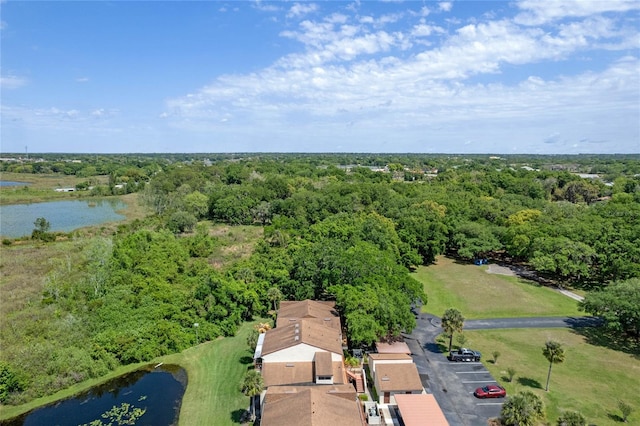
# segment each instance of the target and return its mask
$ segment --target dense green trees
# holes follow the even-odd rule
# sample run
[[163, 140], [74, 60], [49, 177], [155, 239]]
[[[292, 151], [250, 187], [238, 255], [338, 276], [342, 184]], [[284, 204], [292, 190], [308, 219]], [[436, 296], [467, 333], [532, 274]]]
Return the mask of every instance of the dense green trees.
[[[271, 311], [279, 299], [334, 299], [353, 345], [368, 345], [378, 339], [392, 339], [416, 326], [409, 306], [418, 301], [427, 302], [421, 287], [408, 273], [417, 266], [432, 263], [439, 254], [449, 254], [465, 261], [477, 257], [522, 262], [550, 280], [600, 291], [588, 294], [582, 307], [589, 313], [604, 317], [610, 329], [636, 339], [639, 335], [637, 294], [640, 272], [640, 167], [638, 157], [517, 157], [394, 155], [327, 154], [174, 155], [80, 157], [81, 164], [66, 156], [46, 156], [45, 160], [22, 168], [23, 172], [86, 175], [94, 172], [110, 176], [106, 194], [142, 189], [140, 196], [152, 214], [146, 220], [120, 227], [115, 235], [94, 240], [82, 249], [82, 262], [57, 266], [46, 278], [38, 301], [46, 315], [33, 317], [23, 335], [32, 349], [21, 359], [15, 351], [0, 356], [17, 376], [39, 377], [39, 383], [24, 383], [29, 398], [108, 371], [121, 363], [140, 361], [183, 349], [195, 343], [194, 323], [199, 323], [200, 340], [234, 334], [239, 322]], [[210, 224], [247, 225], [265, 232], [258, 242], [247, 244], [245, 256], [224, 249], [210, 232]], [[575, 171], [603, 173], [614, 182], [611, 187], [555, 168], [569, 162]], [[51, 340], [64, 340], [64, 349], [53, 348]], [[390, 173], [375, 171], [368, 167], [383, 168], [390, 163]], [[218, 261], [223, 251], [228, 261]], [[42, 324], [52, 325], [43, 333]]]
[[600, 291], [589, 293], [581, 303], [581, 308], [593, 315], [601, 317], [605, 322], [605, 326], [611, 331], [617, 334], [632, 338], [639, 342], [640, 338], [640, 278], [634, 278], [627, 280], [613, 283]]

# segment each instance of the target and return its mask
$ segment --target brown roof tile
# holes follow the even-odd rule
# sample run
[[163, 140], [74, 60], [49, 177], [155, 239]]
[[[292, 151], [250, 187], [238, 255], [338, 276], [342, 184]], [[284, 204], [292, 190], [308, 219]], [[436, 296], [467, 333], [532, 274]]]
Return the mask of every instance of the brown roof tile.
[[376, 389], [378, 393], [385, 392], [412, 391], [418, 391], [423, 389], [419, 374], [415, 363], [401, 363], [397, 364], [381, 364], [376, 366], [375, 383]]
[[293, 324], [279, 327], [267, 331], [264, 340], [262, 348], [262, 356], [270, 354], [286, 348], [292, 347], [299, 344], [304, 343], [314, 347], [342, 355], [342, 343], [340, 330], [305, 321]]
[[270, 388], [267, 392], [263, 408], [261, 422], [263, 426], [330, 426], [361, 426], [365, 425], [360, 403], [356, 399], [354, 394], [351, 400], [346, 399], [339, 391], [332, 392], [332, 385], [325, 386], [294, 387], [283, 391], [286, 397], [282, 398], [280, 393], [277, 399], [269, 398]]
[[426, 424], [432, 426], [450, 426], [445, 416], [433, 395], [429, 394], [396, 394], [395, 397], [399, 412], [405, 426], [421, 426]]
[[411, 356], [405, 353], [369, 353], [368, 356], [370, 359], [375, 361], [380, 360], [412, 360]]
[[319, 351], [315, 353], [315, 376], [332, 376], [333, 374], [332, 361], [332, 357], [330, 352], [323, 352]]
[[334, 328], [341, 329], [339, 314], [335, 309], [335, 302], [307, 300], [301, 301], [284, 301], [280, 302], [280, 306], [277, 314], [276, 327], [286, 326], [292, 323], [303, 319]]
[[[311, 384], [315, 382], [314, 369], [314, 362], [295, 362], [293, 363], [279, 362], [262, 363], [262, 372], [265, 389], [274, 386]], [[342, 384], [347, 382], [343, 363], [337, 361], [332, 363], [332, 372], [334, 384]]]

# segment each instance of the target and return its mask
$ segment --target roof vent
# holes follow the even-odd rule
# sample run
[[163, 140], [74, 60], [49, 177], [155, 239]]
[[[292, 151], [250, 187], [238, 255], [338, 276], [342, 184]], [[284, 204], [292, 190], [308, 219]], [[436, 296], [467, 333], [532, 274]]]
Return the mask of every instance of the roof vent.
[[295, 337], [295, 341], [298, 341], [299, 340], [299, 336], [296, 335]]
[[390, 381], [390, 378], [386, 376], [385, 376], [380, 380], [385, 381]]
[[288, 363], [287, 362], [286, 367], [293, 367], [296, 366], [292, 363]]

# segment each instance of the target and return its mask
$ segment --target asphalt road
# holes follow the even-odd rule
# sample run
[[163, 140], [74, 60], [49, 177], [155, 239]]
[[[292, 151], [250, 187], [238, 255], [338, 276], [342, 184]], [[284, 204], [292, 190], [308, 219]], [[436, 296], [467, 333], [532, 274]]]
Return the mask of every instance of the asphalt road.
[[568, 327], [572, 328], [593, 327], [601, 324], [601, 320], [596, 317], [590, 317], [545, 317], [523, 318], [506, 318], [496, 319], [474, 320], [465, 320], [463, 329], [468, 330], [488, 329], [511, 328], [555, 328]]
[[[412, 356], [422, 380], [426, 392], [433, 394], [451, 426], [486, 426], [488, 418], [500, 416], [503, 399], [479, 400], [472, 395], [475, 388], [490, 384], [496, 384], [495, 380], [481, 362], [456, 363], [448, 361], [444, 353], [440, 352], [435, 339], [442, 331], [439, 318], [429, 314], [420, 314], [416, 319], [417, 325], [412, 333], [405, 336], [405, 340], [412, 352]], [[572, 328], [598, 326], [601, 322], [598, 318], [590, 317], [538, 317], [534, 318], [514, 318], [475, 320], [466, 320], [464, 329], [469, 330], [509, 328], [543, 328], [566, 327]]]

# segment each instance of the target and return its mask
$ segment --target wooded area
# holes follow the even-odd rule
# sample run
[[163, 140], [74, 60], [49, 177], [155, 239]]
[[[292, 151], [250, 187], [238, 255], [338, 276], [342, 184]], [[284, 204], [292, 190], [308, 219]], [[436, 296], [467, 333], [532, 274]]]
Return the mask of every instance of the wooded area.
[[[149, 209], [149, 217], [119, 226], [114, 234], [90, 237], [77, 233], [64, 241], [38, 243], [4, 240], [2, 257], [17, 256], [31, 243], [63, 247], [42, 276], [35, 276], [37, 290], [22, 303], [3, 307], [1, 366], [2, 402], [16, 404], [102, 374], [121, 364], [143, 361], [188, 348], [196, 343], [195, 322], [201, 341], [234, 334], [241, 322], [269, 314], [279, 293], [285, 299], [335, 299], [352, 346], [368, 346], [379, 338], [392, 339], [416, 326], [411, 304], [429, 301], [420, 284], [410, 276], [413, 269], [445, 254], [470, 262], [483, 258], [528, 267], [547, 282], [586, 290], [619, 289], [615, 294], [638, 293], [640, 270], [640, 156], [519, 157], [325, 154], [321, 155], [249, 154], [232, 156], [91, 156], [76, 164], [46, 158], [41, 163], [2, 165], [5, 171], [30, 173], [49, 172], [110, 175], [108, 186], [87, 191], [87, 196], [135, 192]], [[250, 250], [222, 255], [236, 229], [260, 229], [250, 238]], [[638, 309], [624, 317], [608, 321], [617, 332], [638, 339]], [[612, 300], [588, 295], [585, 310], [599, 314]], [[221, 224], [231, 226], [225, 238], [215, 234]], [[573, 172], [600, 174], [586, 179]]]

